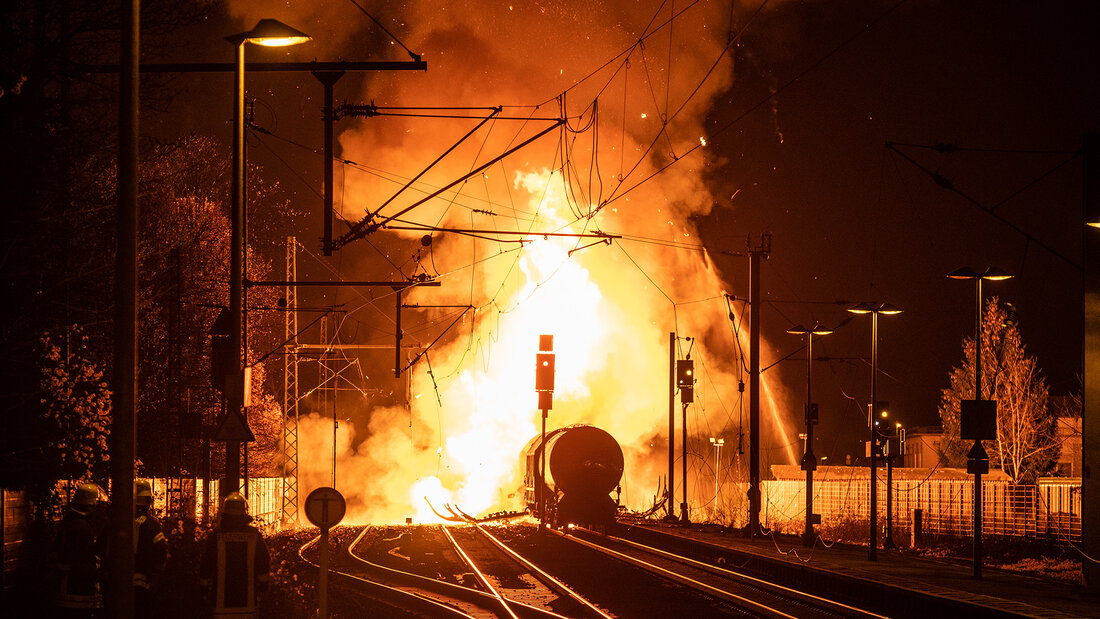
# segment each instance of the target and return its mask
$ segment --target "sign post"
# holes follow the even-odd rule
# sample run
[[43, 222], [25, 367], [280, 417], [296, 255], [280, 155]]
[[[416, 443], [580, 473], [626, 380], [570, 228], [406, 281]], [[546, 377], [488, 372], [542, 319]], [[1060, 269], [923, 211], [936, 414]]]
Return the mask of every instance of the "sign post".
[[328, 619], [327, 594], [328, 558], [329, 551], [328, 544], [328, 536], [330, 528], [341, 521], [346, 512], [346, 503], [344, 498], [335, 488], [321, 487], [312, 491], [306, 498], [305, 507], [306, 516], [310, 522], [321, 529], [318, 591], [319, 605], [318, 618], [323, 619]]

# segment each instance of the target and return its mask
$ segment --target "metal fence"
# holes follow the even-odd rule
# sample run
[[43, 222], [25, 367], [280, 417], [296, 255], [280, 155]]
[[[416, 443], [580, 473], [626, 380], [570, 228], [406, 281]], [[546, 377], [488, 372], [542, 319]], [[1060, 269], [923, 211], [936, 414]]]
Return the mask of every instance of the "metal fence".
[[[153, 486], [154, 510], [161, 514], [189, 519], [202, 523], [212, 523], [219, 510], [219, 480], [215, 479], [204, 482], [200, 479], [190, 478], [146, 478]], [[274, 531], [280, 526], [282, 482], [282, 477], [265, 477], [248, 479], [246, 495], [254, 526]]]
[[[1081, 508], [1080, 479], [1041, 479], [1036, 485], [1017, 485], [1002, 481], [982, 481], [983, 535], [1032, 538], [1064, 543], [1081, 541]], [[915, 511], [919, 510], [922, 522], [920, 534], [966, 537], [973, 536], [973, 482], [965, 479], [930, 479], [920, 480], [895, 480], [892, 485], [894, 541], [899, 543], [912, 536]], [[821, 515], [822, 531], [834, 531], [841, 537], [854, 538], [860, 535], [860, 522], [865, 540], [870, 505], [868, 477], [854, 476], [814, 481], [814, 511]], [[792, 480], [762, 481], [763, 509], [762, 522], [771, 529], [785, 533], [802, 533], [805, 520], [805, 482]], [[887, 490], [884, 478], [879, 478], [877, 491], [879, 529], [886, 527]]]

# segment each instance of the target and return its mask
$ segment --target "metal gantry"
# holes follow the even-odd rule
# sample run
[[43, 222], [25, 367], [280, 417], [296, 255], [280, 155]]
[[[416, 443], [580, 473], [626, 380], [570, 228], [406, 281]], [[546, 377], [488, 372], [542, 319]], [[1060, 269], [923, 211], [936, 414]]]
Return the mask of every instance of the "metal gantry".
[[[285, 317], [285, 338], [283, 412], [283, 456], [284, 464], [282, 506], [282, 521], [284, 525], [297, 525], [298, 521], [298, 389], [298, 369], [297, 310], [296, 287], [288, 284], [285, 289], [286, 308]], [[296, 281], [296, 256], [297, 244], [295, 236], [287, 237], [286, 260], [287, 282]]]

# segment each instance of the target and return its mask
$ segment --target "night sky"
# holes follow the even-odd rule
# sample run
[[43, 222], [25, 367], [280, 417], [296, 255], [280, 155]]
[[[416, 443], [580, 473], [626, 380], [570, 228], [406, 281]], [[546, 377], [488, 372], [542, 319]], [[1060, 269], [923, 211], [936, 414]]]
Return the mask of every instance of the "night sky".
[[[734, 22], [742, 37], [735, 51], [732, 85], [713, 100], [705, 116], [710, 157], [704, 175], [715, 199], [711, 213], [692, 217], [731, 293], [747, 296], [747, 260], [717, 253], [746, 249], [746, 235], [772, 234], [772, 254], [762, 267], [764, 363], [798, 350], [802, 339], [784, 331], [796, 323], [842, 326], [815, 345], [814, 387], [821, 410], [818, 455], [859, 454], [869, 381], [870, 317], [850, 317], [844, 307], [858, 301], [888, 301], [906, 312], [881, 318], [879, 399], [889, 401], [896, 418], [910, 427], [939, 424], [936, 407], [951, 367], [961, 362], [961, 340], [973, 332], [973, 283], [949, 280], [945, 274], [961, 266], [1000, 266], [1017, 278], [985, 286], [987, 292], [1015, 305], [1022, 337], [1057, 396], [1075, 391], [1081, 364], [1081, 158], [1075, 155], [1086, 132], [1098, 130], [1094, 2], [914, 1], [769, 2], [752, 18], [759, 5], [737, 2]], [[407, 59], [367, 18], [346, 3], [332, 1], [305, 8], [289, 4], [264, 14], [257, 3], [229, 3], [234, 15], [184, 34], [190, 45], [178, 54], [190, 61], [229, 61], [232, 49], [218, 37], [250, 28], [260, 17], [276, 17], [313, 34], [318, 42], [278, 53], [295, 60]], [[320, 147], [320, 87], [309, 75], [249, 76], [249, 93], [257, 97], [257, 122], [310, 147]], [[229, 77], [183, 76], [173, 82], [182, 94], [168, 114], [145, 112], [142, 130], [155, 136], [202, 131], [228, 138]], [[249, 154], [309, 209], [319, 209], [320, 156], [290, 148], [272, 151], [252, 139]], [[428, 72], [387, 76], [384, 83], [431, 91], [437, 80], [453, 80], [464, 63], [442, 64], [428, 38], [403, 40], [429, 62]], [[886, 141], [926, 146], [943, 142], [974, 149], [947, 154], [913, 146], [898, 146], [903, 153], [948, 180], [982, 207], [942, 188], [928, 175], [885, 146]], [[801, 407], [806, 357], [798, 352], [764, 374], [783, 383]], [[387, 95], [373, 87], [383, 78], [352, 75], [340, 82], [336, 98], [354, 101]], [[543, 18], [585, 10], [587, 1], [515, 5]], [[410, 32], [401, 6], [371, 7], [399, 39]], [[299, 237], [316, 245], [320, 218], [312, 211]], [[483, 101], [472, 87], [468, 99], [454, 105], [529, 104], [532, 100]], [[659, 2], [629, 3], [643, 26]], [[500, 80], [490, 69], [467, 67], [469, 80]], [[595, 69], [608, 58], [577, 51], [577, 62]], [[527, 84], [531, 92], [554, 97], [561, 84]], [[378, 239], [381, 247], [407, 253], [416, 250], [402, 241]], [[689, 155], [666, 171], [698, 167], [701, 159]], [[1032, 237], [1034, 241], [982, 210], [996, 206], [995, 213]], [[339, 261], [368, 261], [369, 252], [359, 250]], [[435, 16], [441, 30], [447, 16]]]
[[[936, 408], [950, 368], [961, 361], [961, 339], [974, 331], [974, 286], [944, 277], [959, 266], [999, 266], [1018, 277], [985, 285], [985, 292], [1015, 305], [1024, 343], [1038, 361], [1054, 396], [1076, 391], [1081, 359], [1081, 158], [1071, 159], [1085, 132], [1097, 130], [1095, 45], [1087, 33], [1097, 14], [1082, 3], [990, 2], [907, 2], [817, 66], [813, 63], [871, 23], [894, 3], [786, 3], [748, 40], [761, 46], [762, 69], [744, 68], [739, 85], [755, 84], [755, 94], [813, 68], [776, 97], [777, 113], [764, 108], [747, 118], [735, 136], [726, 195], [743, 190], [707, 223], [714, 245], [738, 242], [727, 231], [774, 233], [773, 255], [763, 270], [762, 285], [771, 303], [764, 312], [764, 329], [777, 353], [790, 351], [799, 337], [781, 333], [792, 322], [837, 325], [848, 317], [842, 305], [784, 303], [788, 301], [889, 301], [906, 313], [880, 317], [879, 399], [889, 401], [895, 417], [907, 425], [939, 424]], [[815, 365], [814, 382], [823, 406], [822, 434], [861, 423], [863, 411], [845, 396], [868, 397], [869, 365], [863, 360], [835, 360]], [[940, 188], [929, 176], [883, 145], [888, 141], [928, 145], [945, 142], [961, 147], [1054, 152], [1048, 153], [956, 152], [950, 156], [919, 148], [898, 148], [927, 168], [951, 180], [960, 190], [1031, 236], [1069, 258], [1064, 261], [958, 195]], [[834, 334], [820, 339], [814, 354], [838, 358], [870, 355], [870, 317], [856, 317]], [[728, 97], [734, 110], [754, 100], [735, 92]], [[745, 268], [719, 259], [737, 282]], [[791, 380], [802, 376], [802, 365], [780, 369]]]

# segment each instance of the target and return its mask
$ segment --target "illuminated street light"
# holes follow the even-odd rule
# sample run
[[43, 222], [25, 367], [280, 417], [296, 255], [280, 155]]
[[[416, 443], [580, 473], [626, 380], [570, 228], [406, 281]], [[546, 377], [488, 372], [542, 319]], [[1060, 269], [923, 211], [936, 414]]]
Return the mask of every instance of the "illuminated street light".
[[719, 438], [711, 437], [710, 442], [715, 448], [715, 494], [713, 519], [717, 520], [719, 497], [720, 450], [724, 444], [724, 438]]
[[990, 267], [980, 274], [969, 267], [963, 267], [948, 274], [949, 278], [975, 281], [975, 356], [974, 360], [975, 376], [974, 401], [969, 406], [966, 400], [961, 403], [960, 420], [960, 436], [965, 439], [974, 437], [974, 444], [968, 455], [968, 471], [974, 475], [973, 526], [973, 577], [980, 580], [982, 576], [982, 495], [981, 475], [988, 471], [988, 457], [982, 445], [982, 439], [996, 439], [996, 402], [983, 403], [981, 386], [982, 284], [983, 280], [998, 281], [1009, 279], [1012, 275], [996, 267]]
[[[225, 37], [235, 48], [233, 128], [231, 198], [231, 211], [230, 310], [231, 319], [230, 338], [235, 357], [232, 368], [233, 376], [227, 389], [227, 414], [242, 416], [245, 384], [242, 369], [243, 324], [244, 241], [245, 219], [244, 186], [245, 179], [244, 148], [244, 65], [245, 43], [251, 43], [269, 47], [293, 45], [310, 40], [309, 36], [276, 20], [262, 19], [252, 30]], [[240, 441], [229, 439], [226, 443], [226, 466], [224, 483], [220, 486], [222, 496], [239, 489], [240, 462]]]
[[805, 520], [803, 542], [805, 546], [812, 546], [815, 540], [814, 525], [819, 519], [813, 512], [813, 473], [817, 466], [817, 462], [813, 450], [813, 427], [818, 422], [817, 406], [812, 401], [812, 351], [813, 337], [831, 334], [832, 330], [824, 328], [819, 325], [809, 328], [797, 324], [786, 332], [792, 334], [805, 335], [807, 339], [807, 357], [806, 400], [804, 413], [806, 430], [806, 444], [800, 468], [806, 473], [806, 497]]
[[877, 457], [877, 440], [875, 428], [876, 423], [873, 414], [877, 401], [877, 358], [878, 318], [880, 314], [891, 315], [899, 314], [903, 311], [890, 304], [864, 302], [848, 308], [849, 312], [856, 314], [870, 314], [872, 318], [871, 390], [871, 402], [870, 413], [868, 417], [870, 462], [870, 475], [869, 544], [868, 559], [872, 561], [877, 560]]

